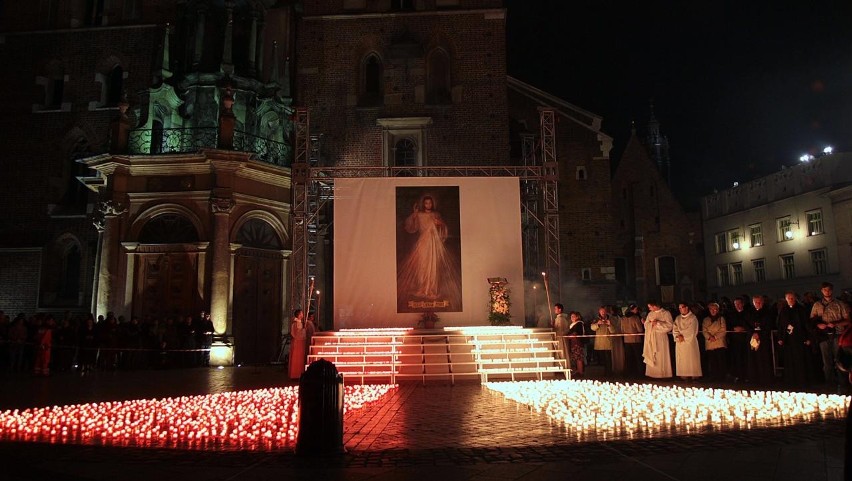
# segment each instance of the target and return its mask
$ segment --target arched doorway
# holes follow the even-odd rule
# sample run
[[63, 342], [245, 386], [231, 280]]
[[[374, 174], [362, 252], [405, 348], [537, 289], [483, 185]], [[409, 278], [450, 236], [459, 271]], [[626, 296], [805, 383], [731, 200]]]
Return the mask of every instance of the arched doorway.
[[234, 260], [233, 309], [233, 331], [235, 346], [235, 359], [237, 363], [252, 364], [267, 363], [275, 360], [281, 341], [283, 273], [282, 242], [272, 226], [264, 220], [255, 218], [247, 221], [240, 227], [235, 240], [241, 247], [236, 251]]
[[168, 316], [175, 317], [198, 314], [201, 308], [201, 296], [198, 290], [198, 272], [199, 254], [196, 245], [199, 239], [196, 227], [187, 219], [181, 215], [173, 213], [159, 214], [147, 221], [141, 230], [138, 239], [140, 246], [135, 253], [137, 260], [133, 293], [133, 315], [148, 318], [161, 320]]

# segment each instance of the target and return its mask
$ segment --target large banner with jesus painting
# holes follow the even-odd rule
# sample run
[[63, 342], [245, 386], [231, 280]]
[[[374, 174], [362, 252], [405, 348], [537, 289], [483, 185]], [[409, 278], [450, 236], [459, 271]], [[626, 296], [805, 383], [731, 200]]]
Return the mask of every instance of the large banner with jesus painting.
[[516, 325], [524, 321], [519, 180], [515, 178], [496, 178], [364, 178], [335, 180], [333, 233], [334, 267], [334, 320], [336, 328], [399, 327], [415, 327], [424, 312], [435, 312], [440, 319], [438, 327], [488, 325], [489, 277], [506, 277], [513, 292], [511, 309]]
[[462, 282], [460, 236], [459, 186], [440, 186], [409, 187], [397, 186], [396, 191], [396, 285], [398, 313], [422, 312], [429, 310], [436, 312], [462, 312]]

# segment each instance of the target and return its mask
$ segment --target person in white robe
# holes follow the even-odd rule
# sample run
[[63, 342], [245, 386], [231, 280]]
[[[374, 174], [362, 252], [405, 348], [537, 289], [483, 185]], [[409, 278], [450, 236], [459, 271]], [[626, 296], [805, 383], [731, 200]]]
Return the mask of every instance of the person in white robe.
[[699, 322], [697, 318], [690, 308], [688, 304], [679, 303], [679, 315], [675, 318], [673, 328], [673, 334], [675, 342], [675, 353], [676, 375], [683, 379], [694, 379], [702, 376], [700, 353], [697, 337], [699, 330]]
[[643, 350], [643, 359], [646, 365], [646, 376], [653, 378], [672, 378], [672, 372], [668, 336], [674, 326], [671, 314], [666, 310], [661, 308], [660, 304], [656, 301], [648, 301], [649, 312], [644, 322], [645, 336]]

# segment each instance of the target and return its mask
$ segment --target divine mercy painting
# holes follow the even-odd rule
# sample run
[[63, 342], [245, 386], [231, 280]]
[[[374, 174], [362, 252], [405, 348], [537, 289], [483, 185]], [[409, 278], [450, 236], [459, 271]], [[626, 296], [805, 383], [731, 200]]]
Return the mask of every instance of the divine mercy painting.
[[460, 215], [459, 186], [419, 187], [396, 187], [396, 212], [397, 312], [404, 313], [433, 311], [438, 312], [462, 312]]

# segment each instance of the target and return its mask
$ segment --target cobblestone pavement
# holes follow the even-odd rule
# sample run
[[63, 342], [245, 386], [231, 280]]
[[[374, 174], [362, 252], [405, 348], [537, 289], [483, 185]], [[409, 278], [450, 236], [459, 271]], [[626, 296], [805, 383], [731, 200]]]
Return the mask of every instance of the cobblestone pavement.
[[[841, 480], [843, 468], [844, 422], [832, 421], [774, 429], [718, 432], [629, 440], [578, 442], [569, 438], [564, 429], [547, 418], [472, 382], [453, 386], [438, 384], [403, 384], [380, 402], [346, 416], [344, 438], [348, 454], [329, 458], [299, 458], [291, 452], [223, 452], [138, 449], [0, 442], [0, 460], [4, 460], [0, 480], [141, 480], [158, 479], [227, 480], [304, 479], [452, 481], [466, 479], [568, 480], [617, 479]], [[50, 378], [0, 377], [0, 409], [99, 401], [166, 397], [286, 385], [286, 372], [279, 367], [245, 368], [126, 372], [100, 372], [84, 377], [61, 373]]]

